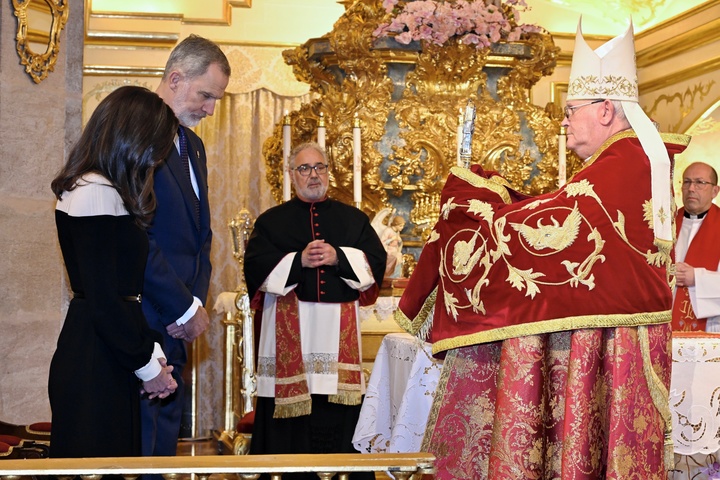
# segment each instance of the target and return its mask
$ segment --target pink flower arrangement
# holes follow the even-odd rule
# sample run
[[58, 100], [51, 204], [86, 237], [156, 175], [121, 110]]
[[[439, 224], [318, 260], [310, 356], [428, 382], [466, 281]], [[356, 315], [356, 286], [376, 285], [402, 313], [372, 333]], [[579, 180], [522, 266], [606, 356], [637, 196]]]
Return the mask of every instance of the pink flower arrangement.
[[540, 31], [540, 27], [526, 24], [518, 26], [519, 13], [528, 9], [525, 0], [505, 0], [505, 4], [509, 6], [510, 16], [506, 16], [499, 0], [478, 1], [456, 0], [407, 0], [403, 3], [399, 0], [383, 0], [383, 6], [387, 13], [394, 16], [390, 22], [381, 24], [372, 34], [376, 37], [393, 36], [398, 43], [407, 44], [413, 41], [424, 41], [443, 46], [451, 37], [458, 37], [463, 44], [473, 44], [478, 48], [483, 48], [501, 40], [517, 41], [523, 33]]

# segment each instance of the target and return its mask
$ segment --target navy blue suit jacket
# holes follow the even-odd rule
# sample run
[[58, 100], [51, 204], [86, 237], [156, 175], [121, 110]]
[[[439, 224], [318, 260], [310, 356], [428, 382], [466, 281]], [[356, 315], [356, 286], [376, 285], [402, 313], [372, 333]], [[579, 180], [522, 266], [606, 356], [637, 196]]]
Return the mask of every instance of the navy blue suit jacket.
[[194, 296], [206, 303], [211, 273], [210, 252], [212, 235], [209, 211], [206, 155], [203, 143], [195, 133], [186, 128], [189, 154], [199, 189], [200, 210], [199, 223], [196, 219], [194, 203], [195, 193], [185, 172], [177, 149], [173, 148], [168, 158], [156, 171], [154, 177], [154, 189], [157, 200], [157, 208], [148, 232], [149, 242], [149, 253], [145, 272], [142, 307], [150, 327], [162, 333], [164, 340], [164, 349], [168, 362], [183, 367], [186, 361], [186, 352], [184, 342], [167, 335], [166, 327], [182, 316], [192, 304]]

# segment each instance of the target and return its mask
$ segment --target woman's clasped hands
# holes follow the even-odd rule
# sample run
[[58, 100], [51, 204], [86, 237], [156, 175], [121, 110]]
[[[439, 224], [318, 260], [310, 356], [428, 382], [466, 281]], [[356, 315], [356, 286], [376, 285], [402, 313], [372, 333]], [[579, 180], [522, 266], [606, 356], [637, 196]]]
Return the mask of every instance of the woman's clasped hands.
[[171, 374], [174, 368], [171, 364], [168, 366], [165, 358], [160, 358], [159, 361], [162, 367], [161, 371], [157, 376], [150, 380], [144, 381], [141, 390], [141, 394], [147, 394], [149, 399], [158, 398], [165, 398], [174, 393], [178, 386], [176, 381]]

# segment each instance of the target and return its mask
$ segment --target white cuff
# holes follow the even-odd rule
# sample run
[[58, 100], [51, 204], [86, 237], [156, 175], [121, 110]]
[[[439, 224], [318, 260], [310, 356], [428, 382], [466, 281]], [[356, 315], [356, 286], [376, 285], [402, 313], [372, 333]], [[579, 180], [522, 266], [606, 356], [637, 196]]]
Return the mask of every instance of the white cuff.
[[698, 318], [706, 318], [720, 315], [720, 272], [710, 271], [704, 268], [694, 268], [695, 282], [695, 287], [689, 289], [692, 303], [695, 313]]
[[267, 277], [260, 288], [261, 291], [280, 296], [286, 295], [298, 285], [296, 284], [286, 287], [287, 280], [289, 276], [295, 257], [299, 253], [288, 253], [283, 258]]
[[360, 291], [365, 291], [375, 283], [371, 268], [367, 261], [363, 251], [352, 247], [340, 247], [348, 260], [354, 272], [358, 279], [358, 281], [351, 280], [341, 277], [344, 282], [353, 289]]
[[136, 376], [143, 381], [148, 381], [153, 379], [162, 372], [162, 367], [158, 359], [166, 357], [160, 345], [156, 342], [154, 344], [154, 349], [150, 361], [143, 367], [135, 371]]
[[720, 333], [720, 317], [712, 317], [707, 319], [706, 326], [706, 332], [715, 333]]
[[203, 306], [201, 301], [197, 297], [193, 297], [193, 302], [189, 308], [182, 317], [176, 320], [176, 324], [179, 326], [184, 324], [188, 321], [194, 316], [197, 311], [199, 307]]

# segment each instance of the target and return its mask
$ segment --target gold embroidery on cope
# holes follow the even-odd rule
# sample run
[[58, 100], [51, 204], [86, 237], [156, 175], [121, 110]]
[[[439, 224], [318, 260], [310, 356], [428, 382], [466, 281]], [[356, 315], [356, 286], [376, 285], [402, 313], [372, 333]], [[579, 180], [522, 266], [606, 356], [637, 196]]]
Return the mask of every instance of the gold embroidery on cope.
[[[545, 225], [542, 218], [538, 220], [535, 227], [529, 226], [524, 222], [520, 224], [511, 222], [510, 226], [521, 234], [528, 246], [536, 250], [550, 249], [556, 252], [563, 250], [571, 245], [577, 237], [582, 217], [577, 208], [577, 202], [574, 207], [561, 225], [551, 214], [550, 220], [552, 224]], [[528, 217], [526, 221], [532, 218]]]
[[[485, 313], [485, 309], [480, 299], [483, 286], [487, 285], [489, 271], [497, 261], [502, 261], [508, 269], [507, 282], [532, 299], [541, 292], [541, 285], [559, 285], [568, 284], [572, 287], [585, 286], [591, 291], [594, 287], [593, 265], [599, 260], [603, 262], [604, 258], [600, 253], [605, 242], [597, 230], [593, 228], [577, 207], [577, 203], [571, 208], [541, 208], [545, 201], [530, 202], [522, 211], [537, 210], [525, 216], [524, 223], [509, 222], [510, 229], [505, 228], [508, 222], [505, 216], [494, 220], [494, 213], [489, 203], [471, 199], [467, 204], [457, 204], [453, 196], [443, 205], [442, 216], [448, 218], [451, 211], [458, 208], [478, 217], [479, 222], [487, 225], [496, 246], [495, 250], [488, 251], [486, 242], [480, 234], [480, 229], [463, 229], [457, 232], [441, 251], [440, 282], [463, 283], [471, 273], [480, 267], [480, 278], [471, 290], [467, 290], [467, 302], [463, 302], [445, 289], [443, 293], [447, 312], [456, 320], [461, 310], [469, 308], [475, 312]], [[592, 231], [586, 239], [593, 248], [582, 262], [577, 262], [563, 259], [558, 262], [564, 266], [568, 274], [565, 278], [542, 281], [548, 275], [544, 272], [525, 269], [513, 265], [509, 243], [514, 232], [522, 239], [520, 243], [531, 255], [544, 256], [560, 253], [575, 242], [582, 222], [586, 223]], [[610, 219], [610, 217], [589, 182], [585, 180], [567, 186], [565, 193], [568, 197], [584, 196], [594, 199]], [[618, 230], [625, 243], [629, 243], [622, 227], [624, 220], [621, 215], [615, 225], [621, 225]], [[448, 256], [452, 259], [452, 272], [443, 267]], [[561, 223], [560, 219], [564, 209], [567, 213]]]

